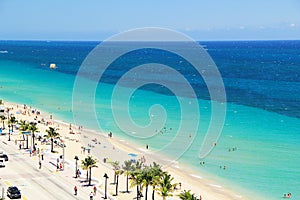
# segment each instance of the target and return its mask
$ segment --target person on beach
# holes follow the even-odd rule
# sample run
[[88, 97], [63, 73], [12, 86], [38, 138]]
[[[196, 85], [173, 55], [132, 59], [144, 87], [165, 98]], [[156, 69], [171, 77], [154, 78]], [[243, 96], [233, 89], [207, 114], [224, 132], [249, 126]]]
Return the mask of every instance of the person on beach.
[[77, 186], [75, 186], [74, 189], [74, 195], [77, 195]]

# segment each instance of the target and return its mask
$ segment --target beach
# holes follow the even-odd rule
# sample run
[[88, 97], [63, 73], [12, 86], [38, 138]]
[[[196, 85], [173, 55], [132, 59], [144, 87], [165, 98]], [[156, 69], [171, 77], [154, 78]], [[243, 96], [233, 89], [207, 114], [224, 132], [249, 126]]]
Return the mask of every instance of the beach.
[[[112, 138], [108, 137], [106, 133], [101, 133], [83, 128], [79, 130], [78, 125], [71, 124], [55, 118], [55, 114], [52, 115], [50, 120], [50, 114], [39, 110], [40, 114], [32, 113], [32, 111], [36, 109], [27, 105], [25, 110], [23, 105], [4, 101], [4, 105], [6, 108], [10, 108], [10, 114], [16, 117], [18, 121], [23, 120], [36, 122], [43, 120], [45, 124], [37, 123], [37, 126], [40, 133], [46, 133], [46, 130], [50, 127], [56, 127], [63, 141], [66, 146], [65, 151], [65, 161], [69, 167], [64, 167], [68, 170], [74, 170], [74, 157], [78, 156], [79, 160], [79, 164], [86, 156], [91, 155], [97, 159], [98, 168], [93, 168], [93, 178], [96, 178], [95, 183], [102, 191], [104, 190], [103, 177], [104, 173], [107, 173], [109, 177], [113, 178], [113, 173], [112, 166], [107, 163], [109, 160], [114, 161], [119, 161], [121, 165], [126, 160], [132, 159], [128, 154], [135, 154], [138, 156], [134, 159], [140, 159], [144, 156], [146, 160], [145, 164], [150, 164], [153, 162], [163, 163], [163, 158], [157, 155], [155, 156], [151, 156], [150, 150], [142, 149], [143, 148], [127, 141], [118, 139], [113, 136]], [[237, 199], [248, 199], [237, 192], [228, 190], [225, 185], [221, 185], [204, 178], [199, 174], [185, 166], [175, 161], [174, 164], [162, 168], [174, 177], [174, 183], [181, 183], [181, 188], [176, 190], [173, 197], [169, 199], [180, 199], [175, 196], [184, 190], [190, 190], [198, 196], [201, 195], [202, 199], [218, 199], [222, 200]], [[113, 199], [133, 199], [135, 196], [134, 188], [129, 189], [133, 192], [129, 194], [120, 192], [118, 196], [113, 197], [115, 189], [113, 185], [109, 185], [108, 190]], [[49, 152], [50, 145], [43, 145], [39, 142], [37, 142], [37, 148], [46, 152]], [[55, 150], [60, 153], [49, 153], [44, 156], [60, 157], [62, 151], [60, 147], [56, 147]], [[119, 190], [121, 191], [125, 190], [125, 178], [121, 175], [119, 185]], [[12, 141], [17, 140], [22, 135], [18, 134], [12, 134]], [[103, 158], [108, 158], [106, 162], [105, 164]], [[82, 147], [86, 148], [85, 152]], [[88, 149], [90, 149], [90, 153], [88, 153]], [[61, 174], [65, 173], [63, 170]], [[111, 183], [112, 179], [109, 180]]]

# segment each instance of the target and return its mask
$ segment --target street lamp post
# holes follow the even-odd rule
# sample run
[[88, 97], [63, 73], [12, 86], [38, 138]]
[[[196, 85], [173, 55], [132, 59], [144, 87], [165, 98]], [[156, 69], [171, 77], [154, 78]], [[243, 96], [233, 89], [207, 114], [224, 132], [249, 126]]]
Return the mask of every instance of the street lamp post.
[[77, 170], [78, 172], [78, 167], [77, 163], [79, 159], [78, 156], [76, 156], [74, 157], [75, 161], [75, 166], [76, 164], [75, 169], [75, 178], [79, 177], [78, 176]]
[[11, 125], [9, 123], [8, 128], [9, 134], [8, 141], [10, 141], [10, 134], [11, 128], [10, 130]]
[[107, 179], [109, 178], [107, 174], [105, 172], [104, 176], [105, 180], [105, 194], [104, 199], [107, 199]]

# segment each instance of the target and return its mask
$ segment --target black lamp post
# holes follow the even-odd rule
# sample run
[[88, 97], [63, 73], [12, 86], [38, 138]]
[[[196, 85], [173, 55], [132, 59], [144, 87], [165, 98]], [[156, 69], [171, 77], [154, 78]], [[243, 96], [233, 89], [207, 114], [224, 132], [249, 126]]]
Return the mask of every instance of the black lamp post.
[[107, 199], [107, 179], [109, 178], [107, 174], [105, 172], [104, 176], [105, 180], [105, 194], [104, 199]]
[[75, 166], [76, 164], [75, 171], [75, 178], [79, 177], [78, 176], [78, 172], [77, 174], [78, 168], [78, 167], [77, 163], [79, 159], [78, 156], [76, 156], [74, 157], [75, 161]]
[[10, 130], [11, 125], [9, 123], [8, 128], [9, 132], [9, 136], [8, 141], [10, 141], [10, 134], [11, 128]]

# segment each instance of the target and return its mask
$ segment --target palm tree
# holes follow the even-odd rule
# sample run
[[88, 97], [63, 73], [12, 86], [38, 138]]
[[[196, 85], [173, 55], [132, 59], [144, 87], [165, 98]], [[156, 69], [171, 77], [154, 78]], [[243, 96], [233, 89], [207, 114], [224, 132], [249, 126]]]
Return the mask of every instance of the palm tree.
[[116, 176], [116, 183], [115, 196], [119, 195], [118, 194], [118, 187], [119, 183], [118, 185], [119, 181], [118, 182], [119, 178], [119, 174], [120, 176], [123, 172], [120, 167], [119, 165], [119, 170], [118, 168], [115, 172]]
[[189, 190], [187, 191], [185, 190], [183, 191], [178, 195], [180, 199], [185, 200], [197, 200], [197, 196], [196, 198], [195, 194], [191, 194], [191, 191]]
[[160, 165], [155, 162], [153, 162], [153, 166], [149, 166], [151, 167], [152, 177], [153, 175], [151, 182], [150, 180], [150, 185], [151, 185], [153, 189], [152, 190], [152, 200], [155, 200], [154, 195], [155, 197], [155, 188], [158, 184], [160, 180], [160, 178], [164, 172], [162, 170]]
[[164, 173], [163, 173], [160, 181], [158, 185], [158, 187], [159, 195], [163, 197], [163, 200], [166, 200], [166, 197], [171, 196], [173, 196], [172, 193], [175, 189], [176, 185], [177, 184], [173, 184], [170, 182], [172, 182], [174, 178], [172, 177], [171, 176], [171, 175], [166, 172]]
[[8, 125], [9, 123], [8, 127], [10, 128], [11, 126], [11, 133], [9, 129], [9, 136], [8, 141], [10, 141], [10, 136], [12, 131], [13, 133], [13, 128], [15, 124], [17, 121], [15, 117], [13, 116], [11, 116], [8, 121]]
[[142, 170], [140, 169], [136, 169], [132, 171], [131, 174], [131, 182], [130, 180], [131, 184], [130, 187], [132, 187], [136, 186], [137, 195], [136, 198], [138, 200], [140, 196], [140, 191], [139, 186], [141, 185], [142, 181]]
[[[20, 124], [20, 129], [21, 131], [25, 131], [29, 130], [29, 122], [28, 124], [25, 120], [21, 120], [19, 124]], [[25, 148], [28, 148], [28, 135], [26, 135], [26, 141], [27, 147]], [[23, 140], [25, 140], [25, 135], [23, 135]]]
[[20, 126], [20, 130], [23, 131], [27, 131], [29, 128], [29, 124], [24, 120], [22, 120], [19, 122]]
[[91, 185], [91, 181], [92, 177], [91, 174], [92, 174], [91, 172], [92, 168], [97, 167], [99, 167], [96, 164], [98, 161], [91, 156], [86, 157], [83, 161], [82, 159], [82, 164], [83, 168], [89, 170], [89, 176], [87, 175], [89, 183], [88, 181], [88, 185]]
[[31, 124], [28, 128], [28, 131], [29, 129], [32, 133], [33, 147], [34, 151], [35, 149], [35, 141], [34, 143], [35, 134], [34, 134], [38, 129], [35, 124]]
[[117, 161], [113, 161], [115, 162], [111, 162], [112, 168], [113, 166], [114, 174], [114, 183], [112, 184], [116, 184], [116, 171], [120, 169], [119, 162]]
[[7, 118], [4, 116], [0, 116], [0, 118], [2, 122], [2, 129], [6, 128], [5, 127], [4, 120]]
[[54, 152], [53, 147], [53, 142], [54, 138], [58, 138], [59, 137], [59, 133], [55, 131], [56, 130], [52, 127], [49, 127], [49, 129], [45, 131], [48, 133], [47, 137], [50, 138], [51, 138], [51, 152]]
[[84, 163], [82, 159], [82, 163], [81, 168], [84, 170], [86, 170], [86, 183], [89, 179], [88, 176], [89, 178], [88, 174], [89, 175], [88, 173], [89, 169], [87, 164], [85, 161]]
[[126, 160], [128, 161], [124, 161], [124, 166], [123, 164], [122, 168], [124, 172], [125, 177], [126, 175], [126, 192], [129, 193], [128, 185], [129, 177], [130, 174], [133, 168], [132, 163], [132, 161], [130, 160]]
[[140, 196], [140, 190], [139, 186], [140, 187], [142, 183], [142, 163], [138, 161], [133, 166], [133, 168], [130, 174], [131, 178], [131, 183], [130, 187], [132, 187], [136, 186], [137, 192], [137, 194], [136, 199], [138, 200]]
[[142, 175], [141, 173], [142, 179], [142, 184], [145, 188], [145, 200], [147, 200], [148, 191], [148, 187], [151, 183], [153, 178], [153, 174], [151, 168], [148, 166], [142, 169]]
[[17, 121], [15, 117], [13, 116], [11, 116], [9, 120], [9, 124], [11, 125], [11, 132], [13, 132], [13, 128], [15, 124]]

